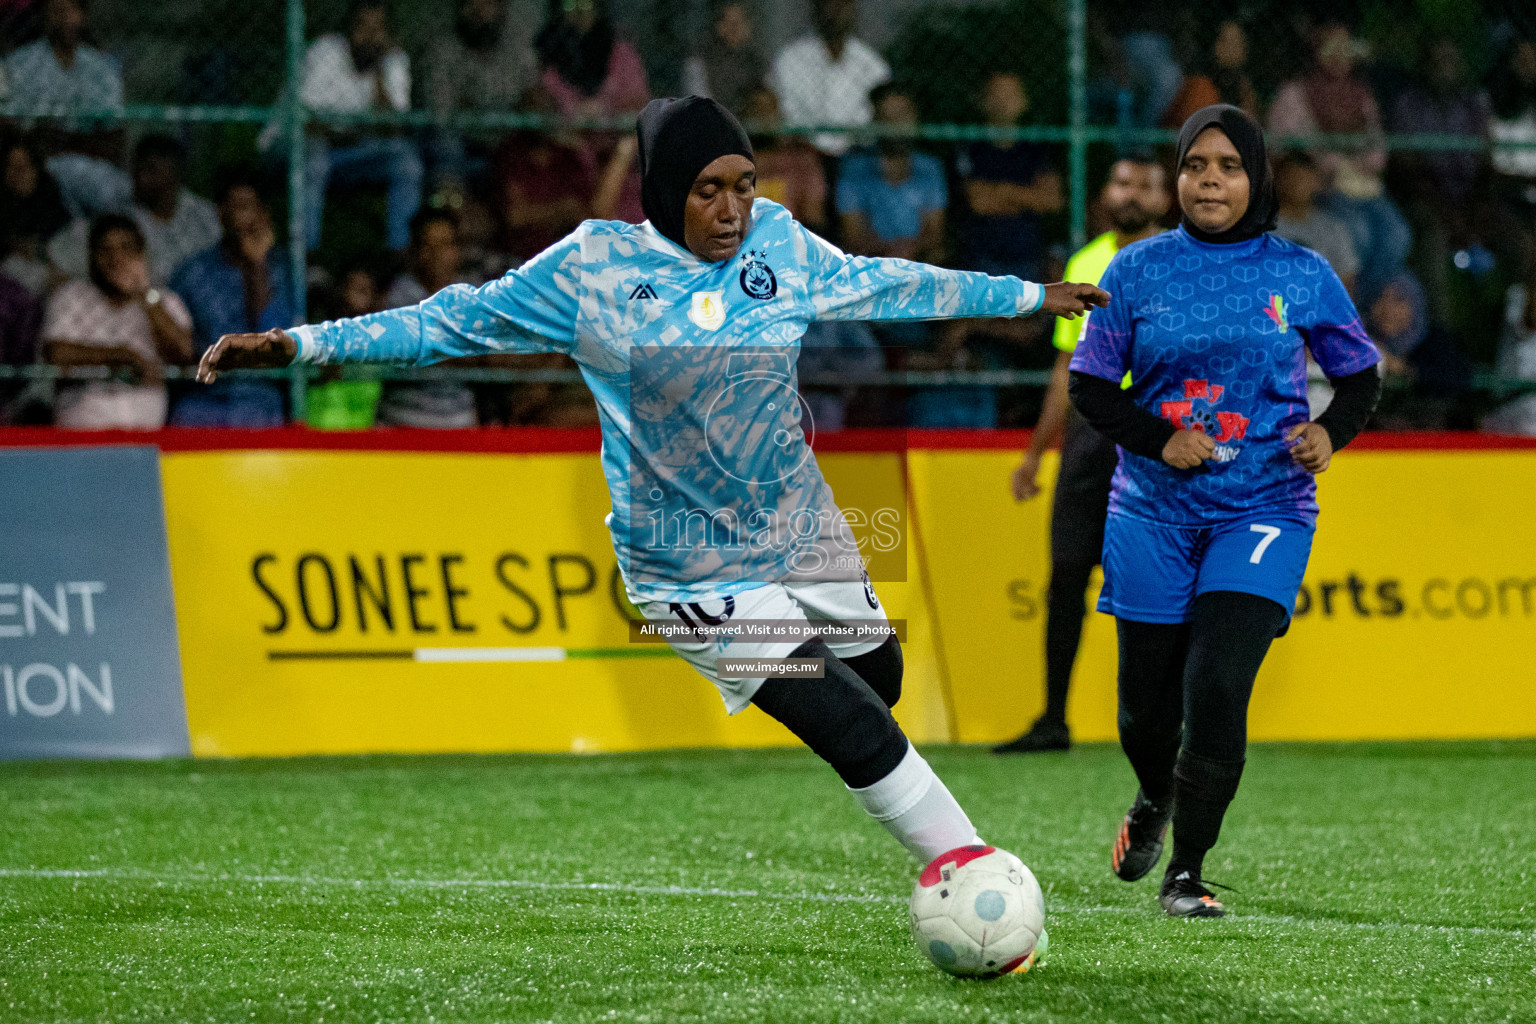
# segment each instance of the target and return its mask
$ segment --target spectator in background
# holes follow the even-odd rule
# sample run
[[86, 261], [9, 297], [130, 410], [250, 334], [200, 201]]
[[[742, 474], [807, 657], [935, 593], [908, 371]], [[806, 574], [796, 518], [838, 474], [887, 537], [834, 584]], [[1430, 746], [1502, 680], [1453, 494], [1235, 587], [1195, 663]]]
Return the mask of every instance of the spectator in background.
[[371, 268], [358, 263], [344, 268], [338, 279], [331, 301], [336, 312], [327, 319], [339, 319], [361, 317], [385, 309], [378, 274]]
[[57, 182], [46, 168], [35, 145], [22, 136], [10, 136], [0, 147], [0, 231], [5, 249], [0, 271], [24, 286], [33, 296], [41, 298], [53, 282], [45, 251], [47, 241], [69, 223], [69, 214], [64, 205]]
[[[948, 193], [942, 164], [931, 155], [914, 152], [911, 138], [884, 137], [875, 145], [849, 153], [842, 162], [837, 190], [837, 205], [845, 248], [854, 254], [937, 262], [942, 254]], [[911, 96], [895, 86], [880, 86], [871, 97], [875, 112], [875, 122], [883, 127], [910, 130], [918, 125], [918, 110]]]
[[[26, 110], [45, 110], [59, 115], [93, 111], [121, 111], [124, 103], [123, 79], [117, 61], [107, 54], [85, 43], [87, 14], [85, 0], [44, 0], [42, 11], [43, 37], [12, 52], [4, 61], [4, 75], [10, 86], [9, 102]], [[73, 118], [46, 124], [51, 156], [47, 165], [61, 187], [64, 201], [72, 216], [85, 217], [125, 209], [132, 187], [116, 163], [122, 144], [122, 129], [97, 130]]]
[[[492, 198], [501, 230], [501, 246], [517, 266], [564, 237], [591, 214], [597, 181], [591, 153], [574, 138], [562, 133], [527, 131], [514, 134], [502, 144], [493, 163]], [[536, 107], [539, 101], [535, 96], [530, 105]]]
[[[1536, 382], [1536, 263], [1524, 275], [1524, 281], [1510, 286], [1504, 302], [1504, 331], [1499, 346], [1499, 374], [1515, 381]], [[1531, 391], [1487, 414], [1482, 422], [1482, 430], [1514, 434], [1536, 434], [1536, 391]]]
[[[535, 0], [515, 0], [516, 10], [509, 12], [508, 0], [459, 0], [453, 31], [432, 41], [426, 56], [426, 96], [428, 108], [440, 119], [460, 111], [511, 111], [517, 107], [525, 91], [534, 84], [539, 70], [532, 46]], [[480, 177], [488, 167], [489, 151], [453, 128], [435, 129], [432, 150], [434, 180], [438, 188], [462, 196], [470, 179]]]
[[[409, 110], [411, 99], [410, 59], [391, 37], [384, 0], [353, 0], [349, 9], [346, 32], [323, 36], [308, 47], [300, 89], [304, 105], [319, 113], [355, 113]], [[382, 182], [387, 184], [385, 245], [390, 252], [403, 252], [409, 241], [409, 224], [420, 205], [423, 170], [415, 145], [407, 138], [380, 132], [316, 125], [310, 135], [306, 165], [307, 242], [311, 252], [319, 246], [327, 184], [334, 180], [341, 183]]]
[[1536, 266], [1536, 43], [1529, 39], [1513, 37], [1502, 47], [1488, 79], [1491, 112], [1489, 131], [1493, 146], [1491, 158], [1494, 213], [1491, 240], [1500, 259], [1523, 274]]
[[1347, 289], [1354, 295], [1359, 268], [1359, 258], [1349, 231], [1344, 223], [1317, 207], [1316, 201], [1324, 186], [1313, 157], [1303, 150], [1293, 149], [1285, 152], [1275, 164], [1274, 178], [1279, 207], [1279, 214], [1274, 232], [1279, 236], [1315, 251], [1325, 258]]
[[[1528, 265], [1522, 281], [1511, 285], [1506, 296], [1505, 313], [1497, 369], [1505, 378], [1536, 383], [1536, 263]], [[1487, 416], [1481, 426], [1484, 431], [1536, 435], [1536, 391], [1514, 399]]]
[[[481, 422], [507, 426], [593, 427], [599, 423], [596, 405], [589, 389], [581, 383], [531, 382], [495, 390], [497, 401], [491, 408], [481, 408]], [[502, 356], [497, 364], [527, 370], [560, 370], [576, 373], [578, 367], [568, 355], [549, 354]]]
[[[639, 56], [629, 43], [618, 39], [603, 0], [550, 0], [549, 17], [534, 42], [543, 65], [540, 94], [553, 102], [553, 111], [582, 120], [615, 118], [637, 112], [650, 100], [648, 80]], [[645, 220], [640, 201], [640, 181], [633, 130], [588, 135], [585, 144], [592, 165], [598, 169], [593, 216], [637, 223]]]
[[[820, 321], [809, 324], [802, 338], [797, 366], [800, 382], [799, 394], [814, 430], [820, 432], [840, 431], [847, 426], [849, 408], [857, 400], [859, 383], [876, 379], [885, 369], [885, 357], [869, 323], [857, 321]], [[835, 386], [824, 382], [836, 380]]]
[[384, 299], [382, 308], [388, 309], [417, 304], [439, 291], [454, 284], [480, 284], [463, 273], [457, 218], [451, 211], [437, 209], [420, 211], [412, 221], [409, 270], [395, 278]]
[[[1483, 157], [1472, 151], [1403, 151], [1394, 155], [1400, 172], [1399, 189], [1414, 234], [1417, 271], [1426, 286], [1432, 320], [1444, 324], [1449, 318], [1449, 272], [1454, 251], [1482, 245], [1474, 227], [1475, 191], [1482, 173]], [[1482, 140], [1488, 133], [1488, 96], [1468, 84], [1461, 50], [1452, 39], [1441, 37], [1430, 42], [1422, 75], [1394, 101], [1391, 122], [1394, 132], [1464, 136], [1471, 140]]]
[[135, 379], [61, 383], [56, 392], [55, 419], [58, 426], [75, 429], [159, 429], [166, 420], [167, 396], [163, 375], [166, 364], [189, 364], [193, 354], [190, 315], [177, 294], [152, 287], [142, 231], [130, 217], [109, 213], [93, 222], [89, 236], [89, 277], [62, 284], [48, 300], [41, 334], [45, 360], [63, 367], [94, 365], [128, 369]]
[[641, 201], [641, 178], [637, 164], [638, 146], [634, 133], [625, 133], [617, 138], [602, 163], [592, 204], [593, 217], [600, 219], [616, 219], [637, 225], [646, 219]]
[[555, 101], [556, 110], [565, 115], [583, 120], [602, 119], [637, 112], [651, 99], [647, 77], [638, 53], [628, 42], [618, 39], [604, 0], [550, 0], [548, 18], [533, 42], [543, 67], [540, 84]]
[[824, 232], [827, 224], [827, 182], [820, 154], [800, 135], [774, 135], [782, 123], [777, 96], [767, 86], [760, 86], [749, 93], [743, 112], [745, 120], [758, 133], [752, 138], [758, 195], [784, 205], [796, 219], [815, 231]]
[[1368, 332], [1382, 354], [1382, 369], [1386, 379], [1398, 378], [1411, 386], [1386, 393], [1376, 415], [1377, 422], [1385, 429], [1442, 430], [1452, 425], [1448, 420], [1454, 404], [1471, 386], [1471, 366], [1445, 332], [1430, 322], [1423, 288], [1411, 273], [1405, 271], [1393, 277], [1371, 301], [1365, 313]]
[[[38, 22], [41, 4], [40, 0], [0, 0], [0, 48], [7, 52], [14, 48], [19, 41], [35, 39], [38, 34]], [[3, 79], [0, 79], [0, 87], [3, 87]]]
[[[1027, 280], [1040, 280], [1044, 251], [1041, 216], [1058, 212], [1064, 205], [1062, 182], [1044, 146], [1015, 140], [972, 142], [961, 151], [957, 166], [971, 214], [962, 228], [962, 245], [970, 268], [996, 275], [1015, 275]], [[1009, 72], [995, 72], [987, 78], [980, 101], [988, 126], [1003, 129], [1017, 128], [1030, 104], [1020, 77]]]
[[44, 108], [57, 113], [71, 113], [82, 110], [121, 110], [124, 100], [121, 72], [115, 60], [103, 52], [85, 43], [86, 25], [86, 3], [82, 0], [45, 0], [42, 7], [43, 37], [18, 48], [7, 57], [5, 63], [11, 102], [29, 108]]
[[[874, 49], [853, 34], [857, 18], [856, 0], [813, 0], [813, 21], [815, 33], [787, 44], [777, 55], [772, 66], [769, 83], [779, 99], [786, 124], [794, 126], [839, 126], [856, 127], [868, 124], [874, 114], [870, 90], [890, 80], [890, 68]], [[823, 154], [839, 158], [848, 150], [850, 143], [846, 133], [818, 133], [812, 141]]]
[[717, 0], [712, 6], [712, 30], [708, 38], [685, 63], [683, 73], [684, 94], [712, 97], [740, 117], [744, 110], [749, 96], [764, 83], [768, 70], [765, 58], [754, 38], [754, 24], [747, 4], [741, 0]]
[[[185, 260], [217, 243], [221, 235], [219, 212], [214, 204], [183, 187], [184, 148], [177, 141], [165, 135], [146, 135], [135, 146], [132, 165], [132, 205], [124, 212], [135, 221], [146, 240], [151, 282], [160, 287]], [[53, 238], [47, 249], [50, 261], [65, 277], [83, 277], [87, 274], [90, 222], [78, 220]]]
[[1316, 149], [1312, 152], [1330, 188], [1321, 205], [1347, 225], [1361, 260], [1359, 286], [1364, 293], [1375, 295], [1391, 277], [1403, 269], [1412, 241], [1411, 229], [1399, 210], [1385, 194], [1382, 175], [1386, 160], [1382, 127], [1376, 101], [1368, 84], [1354, 71], [1359, 49], [1348, 28], [1335, 22], [1318, 30], [1313, 67], [1307, 76], [1282, 85], [1269, 114], [1268, 132], [1276, 145], [1287, 137], [1323, 133], [1363, 135], [1369, 140], [1362, 146], [1346, 149]]
[[[841, 159], [836, 194], [844, 249], [858, 255], [893, 257], [937, 263], [942, 255], [948, 197], [943, 167], [935, 157], [913, 151], [912, 139], [892, 136], [851, 152]], [[952, 389], [927, 388], [908, 394], [908, 426], [996, 426], [995, 403], [991, 392], [956, 395]], [[902, 353], [895, 358], [901, 363], [909, 353], [927, 369], [950, 369], [962, 363], [964, 335], [953, 328], [943, 333], [938, 354], [928, 350], [934, 336], [927, 323], [913, 322], [881, 325], [877, 328], [879, 340]], [[870, 94], [876, 125], [909, 131], [918, 125], [918, 110], [910, 95], [893, 85], [881, 85]], [[979, 414], [966, 403], [979, 396], [986, 404]], [[857, 349], [857, 345], [840, 338], [833, 343], [842, 350]], [[817, 356], [824, 365], [825, 354]]]
[[1257, 118], [1259, 111], [1258, 97], [1247, 71], [1248, 55], [1248, 36], [1240, 22], [1230, 19], [1218, 22], [1214, 38], [1204, 49], [1195, 74], [1185, 76], [1179, 90], [1160, 119], [1163, 127], [1177, 130], [1195, 112], [1208, 105], [1224, 103], [1239, 107]]
[[[458, 220], [450, 211], [429, 209], [419, 212], [412, 222], [409, 270], [395, 279], [384, 300], [384, 309], [413, 305], [454, 284], [480, 284], [462, 272], [462, 256], [458, 240]], [[466, 385], [448, 382], [390, 384], [385, 387], [376, 418], [381, 425], [440, 429], [473, 428], [477, 423], [474, 394]]]
[[[0, 365], [25, 366], [36, 362], [41, 307], [36, 299], [24, 286], [0, 272]], [[0, 379], [0, 425], [8, 425], [32, 419], [22, 409], [28, 404], [26, 396], [32, 393], [32, 381]]]
[[[332, 366], [324, 369], [320, 378], [307, 388], [305, 418], [308, 427], [324, 430], [364, 430], [374, 426], [382, 389], [382, 383], [376, 379], [342, 379], [341, 367]], [[322, 291], [318, 305], [326, 312], [312, 320], [357, 317], [380, 311], [383, 307], [378, 277], [371, 268], [357, 263], [343, 268], [333, 288]]]
[[1163, 5], [1136, 1], [1114, 5], [1107, 25], [1116, 34], [1120, 60], [1120, 83], [1116, 120], [1121, 129], [1153, 127], [1158, 124], [1180, 87], [1184, 76], [1174, 56], [1171, 36], [1167, 30], [1168, 10]]
[[1524, 281], [1511, 285], [1507, 292], [1503, 335], [1501, 341], [1498, 369], [1502, 375], [1516, 380], [1536, 382], [1536, 266], [1527, 269]]
[[[171, 288], [184, 299], [192, 316], [194, 355], [198, 357], [223, 334], [256, 332], [293, 326], [296, 318], [286, 256], [278, 247], [270, 213], [257, 188], [254, 177], [245, 171], [230, 171], [220, 183], [216, 196], [223, 240], [184, 262], [171, 278]], [[210, 386], [196, 388], [176, 400], [170, 419], [175, 426], [276, 427], [284, 422], [283, 388], [271, 381], [224, 376]]]

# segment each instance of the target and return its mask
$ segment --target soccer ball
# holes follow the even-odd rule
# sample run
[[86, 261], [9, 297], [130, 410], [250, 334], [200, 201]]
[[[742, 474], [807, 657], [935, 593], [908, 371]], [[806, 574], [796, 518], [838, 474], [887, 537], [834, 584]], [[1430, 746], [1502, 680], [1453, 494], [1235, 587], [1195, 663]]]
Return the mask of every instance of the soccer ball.
[[1044, 898], [1033, 873], [1013, 854], [990, 846], [974, 845], [947, 851], [927, 865], [918, 878], [910, 902], [910, 925], [914, 940], [925, 955], [944, 971], [962, 977], [993, 978], [1009, 973], [1027, 971], [1042, 959], [1047, 943], [1044, 925]]

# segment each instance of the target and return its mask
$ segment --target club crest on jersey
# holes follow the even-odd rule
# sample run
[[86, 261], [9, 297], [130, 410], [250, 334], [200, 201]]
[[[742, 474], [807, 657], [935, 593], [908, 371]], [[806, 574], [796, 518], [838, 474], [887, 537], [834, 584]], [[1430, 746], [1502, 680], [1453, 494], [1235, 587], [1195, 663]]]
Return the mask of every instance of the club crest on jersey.
[[718, 330], [723, 324], [725, 319], [725, 309], [723, 299], [723, 289], [693, 293], [689, 314], [689, 319], [697, 326], [705, 330], [712, 331]]
[[739, 276], [740, 286], [746, 294], [755, 299], [766, 300], [774, 298], [777, 291], [777, 282], [775, 274], [765, 261], [766, 253], [759, 251], [748, 251], [745, 255], [745, 262]]
[[1269, 303], [1264, 307], [1264, 312], [1275, 324], [1282, 335], [1289, 330], [1289, 322], [1284, 302], [1280, 295], [1272, 292]]
[[1226, 390], [1221, 384], [1211, 384], [1206, 380], [1184, 380], [1184, 399], [1161, 402], [1160, 415], [1179, 429], [1199, 430], [1217, 442], [1213, 460], [1220, 462], [1233, 461], [1241, 449], [1230, 442], [1244, 439], [1250, 420], [1239, 413], [1228, 411], [1215, 411], [1212, 407], [1219, 403]]

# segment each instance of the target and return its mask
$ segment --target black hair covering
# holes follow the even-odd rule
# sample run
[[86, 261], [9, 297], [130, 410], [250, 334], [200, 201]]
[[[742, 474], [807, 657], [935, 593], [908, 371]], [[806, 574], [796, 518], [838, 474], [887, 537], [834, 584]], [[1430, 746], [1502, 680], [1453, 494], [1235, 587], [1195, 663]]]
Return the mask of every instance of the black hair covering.
[[1201, 133], [1211, 127], [1219, 128], [1237, 149], [1249, 178], [1249, 203], [1246, 211], [1236, 224], [1219, 234], [1206, 233], [1193, 223], [1187, 214], [1182, 215], [1181, 224], [1190, 235], [1203, 242], [1214, 244], [1230, 244], [1249, 240], [1277, 226], [1278, 206], [1263, 130], [1253, 117], [1236, 106], [1217, 104], [1199, 109], [1181, 126], [1175, 168], [1181, 168], [1187, 152]]
[[686, 249], [684, 215], [687, 198], [700, 172], [720, 156], [739, 155], [754, 160], [752, 145], [742, 126], [728, 110], [712, 99], [694, 96], [681, 99], [656, 99], [647, 104], [637, 121], [642, 210], [659, 233]]

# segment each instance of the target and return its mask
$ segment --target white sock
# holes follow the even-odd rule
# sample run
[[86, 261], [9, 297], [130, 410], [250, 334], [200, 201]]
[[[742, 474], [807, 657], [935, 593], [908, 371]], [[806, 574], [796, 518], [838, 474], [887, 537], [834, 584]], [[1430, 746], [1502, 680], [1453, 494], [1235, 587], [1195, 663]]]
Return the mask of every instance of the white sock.
[[944, 852], [963, 846], [981, 842], [970, 820], [929, 765], [910, 743], [902, 761], [885, 777], [868, 787], [850, 790], [869, 814], [882, 824], [907, 850], [925, 864]]

